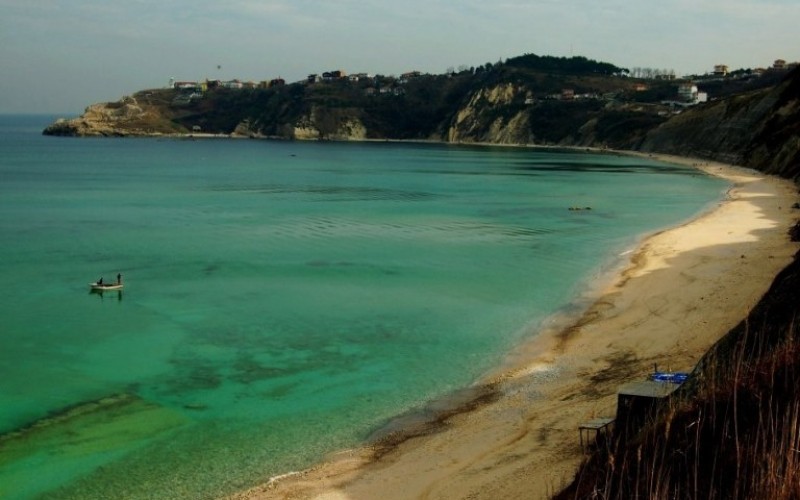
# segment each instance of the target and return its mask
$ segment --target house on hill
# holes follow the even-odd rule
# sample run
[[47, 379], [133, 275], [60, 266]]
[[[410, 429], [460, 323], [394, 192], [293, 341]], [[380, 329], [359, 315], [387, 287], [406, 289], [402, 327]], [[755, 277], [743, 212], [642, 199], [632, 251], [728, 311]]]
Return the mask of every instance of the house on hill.
[[177, 90], [200, 90], [200, 85], [198, 82], [190, 81], [177, 81], [173, 83], [173, 88]]
[[357, 82], [365, 80], [372, 80], [373, 76], [367, 73], [356, 73], [348, 75], [347, 78], [350, 82]]
[[416, 71], [412, 71], [401, 74], [399, 80], [397, 81], [401, 84], [406, 84], [409, 80], [420, 77], [422, 72], [414, 70]]
[[678, 86], [678, 100], [685, 102], [696, 102], [698, 94], [698, 88], [694, 83], [688, 82], [690, 83], [683, 83]]
[[327, 81], [338, 80], [346, 77], [346, 73], [341, 70], [335, 70], [333, 71], [327, 71], [322, 74], [322, 80]]
[[221, 86], [222, 88], [233, 89], [241, 89], [245, 87], [245, 84], [239, 80], [238, 79], [234, 79], [229, 81], [221, 82]]

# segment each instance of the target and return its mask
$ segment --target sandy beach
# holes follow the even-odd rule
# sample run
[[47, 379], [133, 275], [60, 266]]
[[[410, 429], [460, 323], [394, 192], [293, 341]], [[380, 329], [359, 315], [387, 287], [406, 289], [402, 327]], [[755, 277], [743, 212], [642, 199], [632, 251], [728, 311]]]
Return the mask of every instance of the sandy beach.
[[695, 220], [648, 237], [631, 256], [627, 266], [592, 292], [588, 308], [571, 321], [555, 318], [524, 345], [510, 353], [506, 363], [477, 384], [461, 403], [442, 404], [434, 421], [398, 424], [400, 431], [383, 436], [372, 446], [341, 452], [311, 469], [282, 475], [230, 498], [235, 500], [277, 498], [364, 499], [546, 498], [571, 479], [583, 456], [577, 426], [593, 418], [615, 416], [617, 386], [633, 380], [644, 380], [655, 364], [662, 368], [689, 372], [706, 350], [744, 317], [798, 250], [798, 244], [790, 242], [787, 231], [800, 215], [792, 205], [798, 201], [797, 185], [745, 169], [695, 160], [654, 155], [659, 160], [690, 165], [729, 180], [733, 185], [724, 201]]

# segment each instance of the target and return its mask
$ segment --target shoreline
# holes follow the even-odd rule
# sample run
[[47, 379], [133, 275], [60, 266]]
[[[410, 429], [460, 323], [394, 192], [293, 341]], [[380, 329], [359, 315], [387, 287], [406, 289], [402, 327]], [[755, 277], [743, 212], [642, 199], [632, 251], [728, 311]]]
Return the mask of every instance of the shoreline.
[[595, 417], [615, 415], [617, 386], [632, 380], [643, 379], [655, 363], [675, 370], [690, 371], [706, 350], [744, 317], [769, 287], [776, 275], [790, 263], [799, 245], [789, 241], [788, 230], [800, 215], [792, 206], [798, 199], [797, 186], [788, 181], [743, 168], [712, 162], [648, 153], [612, 151], [623, 154], [694, 167], [732, 182], [726, 197], [713, 208], [680, 225], [646, 236], [618, 274], [597, 288], [595, 300], [576, 318], [544, 325], [535, 336], [516, 348], [502, 365], [449, 402], [433, 402], [437, 417], [428, 421], [402, 414], [368, 445], [355, 449], [341, 451], [309, 469], [281, 474], [260, 485], [227, 497], [232, 500], [274, 498], [547, 498], [569, 481], [583, 457], [576, 426]]

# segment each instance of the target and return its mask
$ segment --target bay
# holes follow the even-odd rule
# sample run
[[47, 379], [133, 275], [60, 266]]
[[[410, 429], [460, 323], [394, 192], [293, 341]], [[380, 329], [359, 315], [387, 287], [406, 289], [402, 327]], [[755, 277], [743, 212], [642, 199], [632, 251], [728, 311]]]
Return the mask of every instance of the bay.
[[[39, 133], [52, 117], [0, 116], [0, 319], [0, 495], [4, 498], [210, 498], [266, 480], [269, 476], [307, 466], [335, 450], [355, 446], [394, 417], [471, 384], [492, 368], [551, 315], [574, 307], [586, 286], [615, 267], [644, 234], [684, 221], [719, 201], [728, 185], [690, 169], [630, 156], [518, 148], [386, 143], [311, 143], [213, 139], [79, 139], [44, 137]], [[90, 294], [87, 284], [101, 277], [112, 282], [120, 272], [126, 288], [120, 293]]]

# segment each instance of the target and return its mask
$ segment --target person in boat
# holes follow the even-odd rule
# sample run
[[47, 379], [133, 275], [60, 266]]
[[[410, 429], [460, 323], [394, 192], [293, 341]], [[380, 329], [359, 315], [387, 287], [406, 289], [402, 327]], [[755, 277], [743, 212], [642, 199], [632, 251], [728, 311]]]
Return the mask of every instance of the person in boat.
[[99, 285], [103, 285], [103, 278], [101, 277], [97, 282], [96, 284]]
[[118, 273], [117, 276], [117, 283], [118, 285], [122, 283], [122, 277], [121, 273]]

